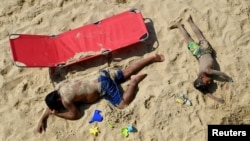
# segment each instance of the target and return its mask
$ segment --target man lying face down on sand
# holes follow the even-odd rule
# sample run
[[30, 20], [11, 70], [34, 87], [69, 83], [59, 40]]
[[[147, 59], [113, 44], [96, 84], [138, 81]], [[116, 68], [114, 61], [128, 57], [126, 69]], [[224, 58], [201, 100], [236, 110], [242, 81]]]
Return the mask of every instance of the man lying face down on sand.
[[[158, 62], [163, 62], [165, 59], [163, 55], [156, 54], [154, 55], [136, 62], [130, 66], [123, 70], [117, 70], [113, 71], [101, 70], [100, 74], [96, 80], [92, 82], [85, 80], [66, 80], [59, 84], [58, 89], [50, 93], [46, 96], [45, 101], [48, 107], [46, 108], [39, 121], [37, 129], [38, 132], [41, 133], [46, 130], [46, 126], [47, 120], [50, 115], [54, 115], [62, 118], [71, 120], [75, 120], [80, 118], [80, 113], [79, 108], [74, 104], [77, 102], [87, 103], [91, 103], [95, 102], [101, 98], [105, 98], [115, 106], [121, 109], [130, 104], [134, 98], [136, 94], [136, 88], [139, 82], [143, 80], [146, 76], [146, 74], [141, 74], [133, 75], [138, 72], [146, 66], [153, 63]], [[119, 84], [125, 81], [130, 78], [130, 83], [127, 89], [122, 93], [119, 88]]]
[[209, 97], [220, 103], [224, 103], [224, 100], [216, 97], [211, 94], [208, 89], [208, 87], [212, 84], [213, 80], [212, 76], [215, 75], [219, 76], [224, 78], [224, 80], [229, 82], [233, 82], [232, 78], [231, 78], [226, 74], [223, 72], [214, 69], [215, 60], [212, 56], [213, 50], [209, 43], [205, 38], [199, 29], [194, 23], [191, 16], [188, 18], [188, 22], [197, 37], [199, 41], [199, 43], [194, 42], [194, 41], [181, 23], [181, 19], [176, 23], [169, 28], [171, 29], [178, 28], [188, 44], [188, 48], [197, 59], [199, 62], [200, 67], [198, 68], [200, 69], [198, 75], [197, 79], [194, 82], [194, 87]]

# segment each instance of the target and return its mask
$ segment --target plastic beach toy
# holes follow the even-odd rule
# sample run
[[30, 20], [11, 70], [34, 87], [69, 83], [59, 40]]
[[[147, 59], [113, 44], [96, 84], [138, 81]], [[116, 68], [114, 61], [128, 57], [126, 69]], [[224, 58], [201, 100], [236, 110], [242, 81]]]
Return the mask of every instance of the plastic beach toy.
[[131, 125], [127, 126], [129, 127], [125, 127], [121, 129], [121, 133], [123, 137], [128, 137], [129, 136], [129, 132], [134, 132], [135, 130], [135, 128]]
[[129, 135], [129, 133], [128, 128], [122, 128], [121, 131], [122, 136], [124, 137], [128, 137]]
[[134, 127], [131, 125], [130, 124], [127, 128], [129, 132], [134, 132]]
[[103, 118], [100, 114], [101, 111], [99, 110], [95, 110], [91, 120], [88, 122], [91, 123], [97, 121], [97, 122], [101, 122], [103, 119]]
[[192, 105], [191, 101], [187, 98], [186, 98], [181, 92], [177, 98], [176, 97], [176, 102], [178, 102], [178, 103], [187, 105], [191, 106]]
[[92, 127], [89, 129], [89, 133], [95, 136], [97, 136], [99, 132], [100, 132], [98, 127], [94, 126], [96, 127]]

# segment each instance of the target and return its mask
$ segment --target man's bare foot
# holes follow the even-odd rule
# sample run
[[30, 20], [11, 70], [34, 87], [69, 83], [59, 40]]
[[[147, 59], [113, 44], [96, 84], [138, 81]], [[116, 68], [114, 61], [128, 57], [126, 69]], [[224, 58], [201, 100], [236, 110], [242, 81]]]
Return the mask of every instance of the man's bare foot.
[[182, 18], [178, 18], [175, 20], [170, 22], [170, 26], [169, 29], [174, 29], [180, 27], [178, 26], [183, 26], [181, 24]]
[[155, 62], [163, 62], [165, 59], [164, 55], [159, 54], [155, 54], [154, 57]]
[[144, 79], [147, 75], [148, 74], [138, 74], [136, 75], [132, 75], [131, 78], [131, 83], [136, 85], [137, 84]]

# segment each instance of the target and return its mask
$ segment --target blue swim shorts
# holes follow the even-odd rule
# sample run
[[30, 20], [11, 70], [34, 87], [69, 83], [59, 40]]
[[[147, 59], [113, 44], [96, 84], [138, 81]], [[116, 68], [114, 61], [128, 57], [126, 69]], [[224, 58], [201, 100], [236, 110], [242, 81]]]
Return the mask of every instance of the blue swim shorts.
[[105, 70], [101, 70], [101, 74], [98, 78], [98, 82], [100, 82], [101, 86], [101, 96], [102, 96], [115, 106], [119, 105], [119, 104], [122, 100], [122, 93], [120, 87], [119, 89], [119, 84], [123, 82], [124, 81], [124, 77], [123, 72], [119, 69], [120, 70], [116, 70], [116, 72], [111, 74], [109, 71]]

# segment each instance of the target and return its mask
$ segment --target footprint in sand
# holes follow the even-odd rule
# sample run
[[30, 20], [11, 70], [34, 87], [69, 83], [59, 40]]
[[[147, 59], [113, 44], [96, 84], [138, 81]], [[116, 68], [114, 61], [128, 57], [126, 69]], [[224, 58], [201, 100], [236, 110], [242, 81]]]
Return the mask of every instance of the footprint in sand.
[[152, 100], [156, 97], [154, 96], [150, 96], [149, 98], [145, 100], [144, 105], [146, 109], [150, 109], [152, 105], [151, 106]]

